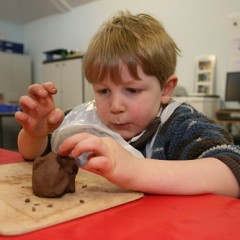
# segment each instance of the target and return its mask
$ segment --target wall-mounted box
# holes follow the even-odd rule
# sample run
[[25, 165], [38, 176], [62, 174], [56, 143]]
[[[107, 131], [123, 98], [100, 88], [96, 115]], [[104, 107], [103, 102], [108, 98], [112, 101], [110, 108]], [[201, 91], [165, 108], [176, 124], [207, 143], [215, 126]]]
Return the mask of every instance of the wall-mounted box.
[[195, 82], [195, 93], [205, 95], [215, 94], [215, 75], [216, 57], [213, 55], [207, 55], [209, 56], [204, 56], [196, 57], [196, 61]]

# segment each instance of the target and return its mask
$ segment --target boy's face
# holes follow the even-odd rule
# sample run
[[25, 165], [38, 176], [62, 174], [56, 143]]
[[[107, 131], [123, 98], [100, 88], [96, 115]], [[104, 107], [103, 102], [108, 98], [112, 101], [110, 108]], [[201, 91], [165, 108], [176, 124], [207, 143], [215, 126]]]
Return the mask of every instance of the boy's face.
[[157, 115], [161, 104], [162, 92], [159, 81], [156, 77], [146, 75], [138, 65], [138, 73], [140, 80], [133, 79], [130, 74], [126, 66], [121, 64], [121, 74], [123, 81], [119, 84], [112, 83], [111, 79], [105, 79], [99, 83], [94, 83], [93, 86], [97, 110], [98, 115], [102, 122], [112, 130], [120, 134], [125, 140], [129, 140], [144, 130]]

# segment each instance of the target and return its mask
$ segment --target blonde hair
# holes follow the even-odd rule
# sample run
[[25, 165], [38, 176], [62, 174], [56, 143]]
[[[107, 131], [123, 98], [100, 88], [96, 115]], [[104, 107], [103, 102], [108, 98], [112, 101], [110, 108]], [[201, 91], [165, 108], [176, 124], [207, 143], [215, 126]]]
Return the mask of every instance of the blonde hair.
[[129, 11], [124, 12], [120, 11], [101, 26], [91, 40], [88, 48], [84, 56], [83, 70], [87, 80], [91, 83], [101, 82], [104, 78], [108, 77], [116, 83], [120, 83], [122, 81], [119, 69], [119, 63], [121, 62], [127, 66], [130, 74], [133, 78], [138, 79], [137, 66], [140, 65], [146, 75], [156, 76], [159, 80], [161, 87], [163, 87], [168, 77], [174, 73], [176, 68], [177, 56], [180, 52], [175, 42], [168, 34], [161, 23], [156, 19], [146, 14], [131, 15]]

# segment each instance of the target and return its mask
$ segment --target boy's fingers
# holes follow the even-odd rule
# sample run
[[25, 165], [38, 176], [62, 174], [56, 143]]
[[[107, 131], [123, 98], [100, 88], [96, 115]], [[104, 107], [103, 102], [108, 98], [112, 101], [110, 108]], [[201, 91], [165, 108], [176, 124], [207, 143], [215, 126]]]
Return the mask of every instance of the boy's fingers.
[[30, 86], [29, 85], [28, 91], [30, 96], [35, 97], [40, 97], [42, 98], [47, 96], [48, 92], [44, 87], [39, 84], [34, 84]]
[[96, 156], [98, 157], [93, 157], [89, 159], [86, 165], [85, 167], [84, 165], [84, 169], [88, 170], [97, 174], [101, 174], [102, 175], [108, 174], [112, 169], [113, 168], [112, 163], [109, 158], [107, 158], [104, 156]]
[[23, 123], [27, 121], [29, 117], [29, 115], [23, 112], [19, 111], [18, 110], [15, 114], [15, 116], [16, 120], [20, 123]]
[[30, 109], [34, 109], [36, 107], [36, 103], [31, 97], [27, 96], [21, 96], [19, 100], [19, 103], [22, 109], [25, 110], [26, 110], [26, 108]]
[[56, 124], [61, 123], [64, 117], [64, 112], [61, 110], [57, 108], [55, 109], [49, 114], [48, 118], [48, 122], [51, 124]]
[[50, 94], [56, 94], [57, 93], [57, 89], [52, 82], [46, 82], [42, 84], [43, 88], [47, 90]]

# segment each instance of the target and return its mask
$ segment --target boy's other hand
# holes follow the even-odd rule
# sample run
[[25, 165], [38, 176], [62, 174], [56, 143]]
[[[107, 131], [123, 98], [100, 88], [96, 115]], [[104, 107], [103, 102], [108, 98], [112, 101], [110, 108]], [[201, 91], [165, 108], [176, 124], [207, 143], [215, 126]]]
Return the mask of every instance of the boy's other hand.
[[62, 110], [56, 108], [53, 98], [53, 95], [57, 93], [56, 87], [52, 83], [49, 82], [41, 84], [34, 84], [29, 86], [28, 90], [29, 96], [21, 96], [19, 100], [19, 104], [21, 107], [22, 111], [16, 112], [15, 117], [16, 119], [23, 128], [25, 132], [32, 136], [37, 137], [42, 137], [47, 135], [58, 127], [61, 123], [64, 117], [64, 114]]

